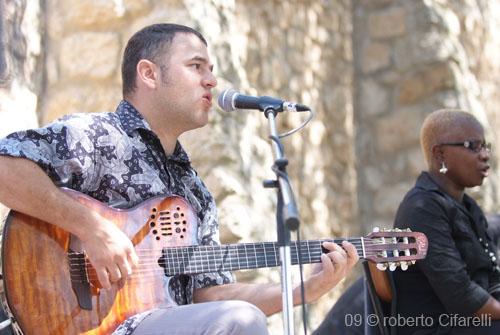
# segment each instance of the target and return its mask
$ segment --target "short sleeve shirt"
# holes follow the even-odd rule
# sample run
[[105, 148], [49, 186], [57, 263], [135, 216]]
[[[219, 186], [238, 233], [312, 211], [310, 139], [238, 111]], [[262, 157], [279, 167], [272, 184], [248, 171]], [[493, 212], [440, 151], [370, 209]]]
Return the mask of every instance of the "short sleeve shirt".
[[[215, 201], [191, 165], [187, 154], [178, 142], [172, 155], [166, 155], [158, 138], [138, 111], [129, 102], [122, 100], [114, 113], [75, 114], [63, 118], [43, 128], [21, 131], [11, 134], [0, 140], [0, 154], [28, 159], [39, 165], [57, 186], [70, 188], [90, 196], [115, 208], [130, 208], [154, 196], [180, 195], [188, 201], [197, 215], [197, 235], [198, 243], [204, 245], [219, 244], [219, 234]], [[234, 282], [231, 272], [222, 272], [208, 273], [190, 277], [186, 280], [173, 280], [171, 286], [175, 301], [179, 304], [188, 304], [192, 302], [193, 290], [197, 288]], [[113, 334], [120, 335], [131, 334], [135, 326], [150, 313], [146, 311], [127, 320]]]

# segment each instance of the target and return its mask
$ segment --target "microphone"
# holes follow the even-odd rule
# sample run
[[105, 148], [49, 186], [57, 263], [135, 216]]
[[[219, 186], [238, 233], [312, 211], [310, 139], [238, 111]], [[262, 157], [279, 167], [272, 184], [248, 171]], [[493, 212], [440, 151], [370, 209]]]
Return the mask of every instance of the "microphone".
[[261, 111], [265, 111], [269, 109], [273, 109], [278, 112], [286, 111], [291, 112], [297, 112], [310, 111], [310, 108], [304, 105], [286, 101], [276, 98], [267, 96], [257, 97], [240, 94], [240, 93], [232, 89], [226, 89], [218, 96], [218, 104], [221, 109], [227, 112], [231, 112], [237, 109], [256, 109]]

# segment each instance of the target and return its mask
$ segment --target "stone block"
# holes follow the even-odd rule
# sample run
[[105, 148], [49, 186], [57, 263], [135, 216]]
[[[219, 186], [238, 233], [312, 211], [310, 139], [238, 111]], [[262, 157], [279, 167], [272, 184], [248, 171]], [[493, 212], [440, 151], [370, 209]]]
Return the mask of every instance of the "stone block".
[[398, 86], [398, 93], [397, 102], [401, 105], [407, 105], [412, 104], [420, 100], [441, 90], [445, 90], [454, 87], [455, 83], [455, 76], [450, 64], [444, 63], [439, 63], [425, 68], [415, 73], [409, 73]]
[[63, 1], [58, 1], [58, 5], [62, 7], [65, 30], [76, 31], [86, 29], [90, 29], [94, 30], [117, 27], [119, 25], [125, 14], [125, 9], [123, 1], [103, 0], [67, 0]]
[[84, 32], [73, 34], [67, 37], [61, 42], [60, 53], [61, 78], [67, 78], [82, 77], [99, 80], [105, 79], [111, 77], [119, 69], [120, 49], [119, 34], [108, 32]]
[[452, 38], [446, 33], [431, 29], [431, 31], [417, 31], [407, 38], [397, 40], [394, 44], [393, 51], [393, 55], [395, 67], [399, 72], [403, 72], [410, 71], [425, 64], [430, 64], [449, 61], [451, 58], [457, 60], [457, 62], [469, 62], [468, 58], [465, 54], [462, 46], [456, 38]]
[[382, 153], [394, 153], [400, 150], [406, 150], [407, 148], [416, 146], [419, 142], [419, 129], [425, 116], [421, 109], [424, 107], [419, 106], [412, 106], [414, 107], [401, 109], [394, 111], [391, 115], [378, 119], [375, 124], [375, 138], [377, 150]]
[[370, 8], [383, 7], [384, 7], [391, 4], [395, 2], [394, 0], [359, 0], [359, 4], [364, 7]]
[[401, 7], [393, 7], [388, 9], [380, 11], [376, 11], [369, 15], [368, 22], [368, 28], [369, 36], [373, 38], [380, 39], [384, 39], [396, 37], [404, 35], [407, 31], [406, 26], [406, 10]]
[[369, 36], [373, 38], [382, 39], [391, 38], [404, 35], [406, 32], [406, 10], [401, 7], [393, 7], [386, 10], [378, 11], [374, 12], [368, 16], [368, 32]]
[[368, 115], [370, 117], [379, 115], [389, 110], [389, 99], [390, 93], [389, 89], [379, 84], [373, 79], [366, 79], [361, 84], [360, 97], [361, 113]]
[[65, 19], [60, 19], [65, 17], [64, 9], [61, 7], [64, 7], [59, 4], [60, 0], [46, 0], [46, 9], [47, 9], [46, 13], [47, 17], [46, 24], [47, 38], [54, 40], [60, 39], [64, 34], [66, 32], [65, 27]]
[[46, 98], [46, 102], [43, 108], [43, 123], [45, 124], [54, 120], [64, 115], [79, 112], [90, 112], [115, 111], [116, 107], [121, 99], [121, 88], [117, 85], [110, 85], [103, 87], [99, 87], [95, 85], [88, 86], [72, 85], [64, 88], [53, 88]]
[[[151, 8], [150, 1], [148, 0], [123, 0], [123, 9], [125, 10], [126, 14], [132, 16], [136, 17], [144, 14], [148, 12]], [[163, 6], [167, 6], [166, 2]], [[115, 4], [118, 1], [114, 0]]]
[[362, 71], [366, 74], [370, 73], [386, 68], [390, 65], [390, 48], [386, 44], [380, 43], [371, 43], [364, 49], [362, 57]]

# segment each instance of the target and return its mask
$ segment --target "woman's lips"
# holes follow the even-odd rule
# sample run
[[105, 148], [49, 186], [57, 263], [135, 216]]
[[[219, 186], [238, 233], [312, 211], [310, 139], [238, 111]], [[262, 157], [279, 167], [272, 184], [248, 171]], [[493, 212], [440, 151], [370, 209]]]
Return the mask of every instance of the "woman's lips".
[[481, 174], [484, 176], [482, 177], [487, 177], [489, 174], [489, 168], [490, 168], [489, 166], [485, 166], [485, 167], [481, 169]]

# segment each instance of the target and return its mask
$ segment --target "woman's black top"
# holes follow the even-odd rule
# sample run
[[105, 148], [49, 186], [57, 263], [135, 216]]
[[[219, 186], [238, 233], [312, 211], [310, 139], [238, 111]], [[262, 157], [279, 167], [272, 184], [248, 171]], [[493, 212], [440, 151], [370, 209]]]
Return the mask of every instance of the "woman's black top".
[[428, 173], [424, 172], [419, 177], [415, 185], [405, 196], [397, 212], [394, 225], [397, 228], [409, 228], [413, 231], [424, 232], [429, 241], [427, 257], [405, 271], [398, 269], [394, 274], [397, 298], [397, 311], [399, 316], [414, 323], [413, 327], [398, 327], [398, 334], [411, 334], [418, 329], [431, 328], [440, 332], [449, 328], [451, 316], [471, 316], [484, 305], [490, 296], [500, 297], [500, 270], [497, 264], [496, 243], [492, 240], [487, 231], [488, 223], [481, 209], [470, 196], [464, 194], [463, 203], [459, 202], [441, 190]]

